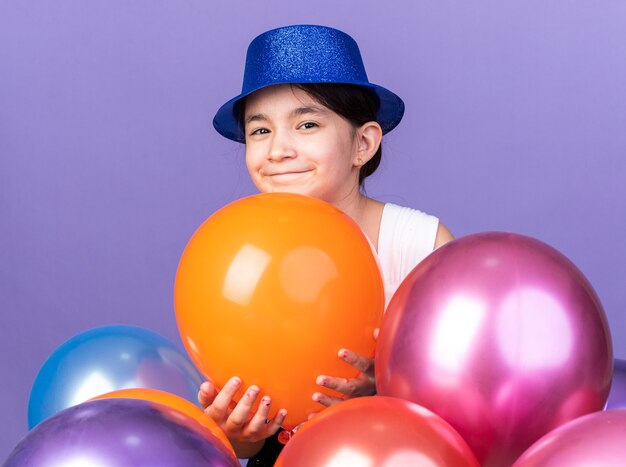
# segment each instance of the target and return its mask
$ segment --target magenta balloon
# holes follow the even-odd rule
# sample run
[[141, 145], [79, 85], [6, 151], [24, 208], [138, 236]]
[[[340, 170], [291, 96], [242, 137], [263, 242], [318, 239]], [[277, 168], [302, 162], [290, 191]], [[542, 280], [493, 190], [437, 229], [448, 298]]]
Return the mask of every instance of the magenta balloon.
[[529, 446], [541, 436], [569, 420], [603, 408], [610, 386], [613, 358], [609, 329], [600, 301], [589, 283], [573, 263], [553, 248], [537, 240], [517, 234], [493, 232], [472, 235], [450, 242], [432, 253], [409, 274], [392, 299], [382, 323], [376, 358], [376, 377], [378, 394], [408, 399], [433, 411], [450, 423], [470, 445], [483, 466], [509, 465]]
[[514, 463], [512, 467], [571, 467], [582, 466], [623, 467], [626, 463], [626, 410], [620, 409], [589, 414], [569, 422], [552, 431], [541, 438], [536, 442]]
[[615, 359], [614, 363], [613, 378], [606, 406], [606, 409], [626, 409], [626, 360]]

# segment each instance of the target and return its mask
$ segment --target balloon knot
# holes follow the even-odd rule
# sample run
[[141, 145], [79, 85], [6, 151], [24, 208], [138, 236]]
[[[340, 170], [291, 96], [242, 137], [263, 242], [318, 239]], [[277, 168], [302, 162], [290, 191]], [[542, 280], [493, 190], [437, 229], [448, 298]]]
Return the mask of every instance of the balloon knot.
[[292, 436], [292, 431], [284, 430], [282, 430], [278, 435], [278, 441], [282, 444], [286, 444], [291, 440]]

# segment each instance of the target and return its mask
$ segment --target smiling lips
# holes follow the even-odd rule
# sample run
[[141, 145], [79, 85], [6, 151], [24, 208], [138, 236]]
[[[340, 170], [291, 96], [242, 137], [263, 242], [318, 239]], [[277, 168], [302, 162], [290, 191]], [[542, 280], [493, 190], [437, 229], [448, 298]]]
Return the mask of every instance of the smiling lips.
[[311, 171], [311, 169], [296, 169], [294, 170], [271, 171], [264, 171], [263, 175], [267, 176], [280, 178], [284, 177], [295, 176], [301, 175]]

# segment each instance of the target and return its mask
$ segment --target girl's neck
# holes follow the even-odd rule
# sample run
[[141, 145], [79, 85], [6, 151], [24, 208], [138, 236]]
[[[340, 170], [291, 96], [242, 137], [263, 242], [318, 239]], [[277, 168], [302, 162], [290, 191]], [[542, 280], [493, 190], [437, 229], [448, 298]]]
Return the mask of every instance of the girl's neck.
[[368, 197], [359, 192], [357, 195], [345, 199], [338, 203], [333, 204], [340, 209], [354, 220], [369, 239], [377, 250], [378, 248], [378, 236], [384, 204], [378, 201]]

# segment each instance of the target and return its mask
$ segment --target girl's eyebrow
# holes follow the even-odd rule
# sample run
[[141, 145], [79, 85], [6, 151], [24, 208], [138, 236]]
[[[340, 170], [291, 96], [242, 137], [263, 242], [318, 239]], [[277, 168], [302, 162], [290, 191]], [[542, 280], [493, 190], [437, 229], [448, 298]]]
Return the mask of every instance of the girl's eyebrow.
[[267, 115], [262, 114], [258, 113], [260, 114], [254, 114], [249, 116], [245, 118], [245, 123], [246, 125], [254, 121], [267, 121], [268, 119]]
[[[318, 115], [326, 113], [323, 108], [312, 106], [306, 106], [302, 107], [298, 107], [290, 112], [291, 116], [295, 117], [310, 114], [316, 114]], [[256, 113], [258, 114], [253, 114], [245, 118], [245, 125], [257, 121], [268, 121], [269, 117], [267, 115], [260, 113]]]
[[300, 107], [293, 110], [291, 113], [294, 116], [299, 116], [307, 114], [321, 114], [325, 113], [323, 109], [319, 107], [311, 106], [303, 106], [305, 107]]

